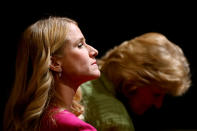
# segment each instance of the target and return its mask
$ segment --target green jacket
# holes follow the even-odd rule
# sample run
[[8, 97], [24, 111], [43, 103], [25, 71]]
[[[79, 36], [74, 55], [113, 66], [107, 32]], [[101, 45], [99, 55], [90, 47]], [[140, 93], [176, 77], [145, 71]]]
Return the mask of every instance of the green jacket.
[[99, 131], [111, 131], [109, 130], [118, 131], [134, 131], [134, 127], [131, 118], [130, 118], [128, 113], [122, 102], [118, 100], [115, 96], [116, 96], [116, 93], [113, 84], [102, 74], [100, 78], [92, 81], [89, 81], [81, 85], [82, 92], [83, 96], [82, 102], [85, 107], [84, 120], [94, 126]]

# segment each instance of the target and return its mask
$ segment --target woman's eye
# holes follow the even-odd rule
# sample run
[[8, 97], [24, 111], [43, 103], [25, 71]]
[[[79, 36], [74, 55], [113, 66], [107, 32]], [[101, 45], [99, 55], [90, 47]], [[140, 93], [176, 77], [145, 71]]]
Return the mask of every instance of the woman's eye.
[[84, 45], [83, 44], [82, 42], [78, 44], [78, 48], [80, 48]]

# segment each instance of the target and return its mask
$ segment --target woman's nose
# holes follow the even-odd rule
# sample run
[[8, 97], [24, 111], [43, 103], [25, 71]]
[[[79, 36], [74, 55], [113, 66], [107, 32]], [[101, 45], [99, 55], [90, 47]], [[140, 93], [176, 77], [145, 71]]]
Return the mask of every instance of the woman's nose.
[[89, 51], [90, 57], [96, 57], [98, 55], [98, 51], [96, 49], [89, 45]]

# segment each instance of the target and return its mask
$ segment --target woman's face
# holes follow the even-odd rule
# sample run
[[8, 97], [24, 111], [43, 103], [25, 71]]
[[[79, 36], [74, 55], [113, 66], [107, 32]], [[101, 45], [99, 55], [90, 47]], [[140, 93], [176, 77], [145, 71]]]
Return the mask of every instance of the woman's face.
[[160, 108], [162, 106], [163, 100], [165, 93], [161, 89], [154, 87], [138, 87], [140, 88], [136, 88], [136, 90], [130, 94], [130, 96], [128, 98], [129, 103], [128, 101], [129, 106], [132, 111], [133, 112], [138, 115], [141, 115], [147, 110], [153, 106], [157, 107], [155, 108]]
[[70, 24], [67, 36], [68, 41], [63, 48], [63, 57], [61, 57], [60, 62], [61, 60], [62, 74], [62, 78], [65, 82], [68, 81], [76, 82], [76, 84], [80, 84], [89, 80], [91, 80], [99, 77], [100, 76], [100, 72], [97, 65], [95, 57], [96, 56], [98, 55], [98, 51], [92, 47], [90, 45], [86, 44], [85, 39], [81, 31], [78, 27], [78, 26], [74, 24]]

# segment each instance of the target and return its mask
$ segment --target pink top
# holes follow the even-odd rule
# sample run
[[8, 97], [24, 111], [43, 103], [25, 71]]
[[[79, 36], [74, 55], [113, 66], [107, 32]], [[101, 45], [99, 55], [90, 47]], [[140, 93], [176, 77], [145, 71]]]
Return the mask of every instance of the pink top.
[[[92, 126], [90, 124], [86, 123], [85, 122], [81, 120], [72, 113], [66, 110], [65, 110], [58, 112], [58, 108], [54, 107], [49, 109], [49, 112], [56, 112], [57, 110], [57, 113], [55, 113], [52, 115], [49, 114], [51, 113], [45, 113], [43, 117], [42, 116], [41, 125], [40, 131], [96, 131], [96, 129]], [[54, 121], [51, 119], [52, 117], [54, 120]]]

